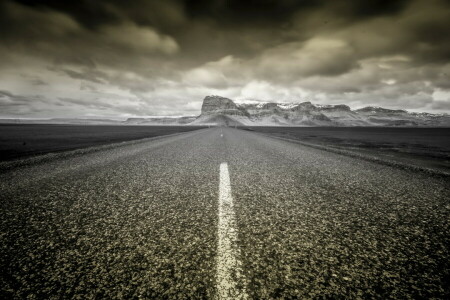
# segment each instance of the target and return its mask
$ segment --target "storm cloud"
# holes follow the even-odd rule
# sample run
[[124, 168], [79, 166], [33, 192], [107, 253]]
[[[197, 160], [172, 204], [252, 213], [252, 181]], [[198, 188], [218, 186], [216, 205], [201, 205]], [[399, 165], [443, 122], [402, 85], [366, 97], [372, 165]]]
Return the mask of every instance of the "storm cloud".
[[144, 0], [130, 1], [108, 0], [100, 1], [0, 0], [0, 89], [1, 117], [68, 117], [97, 116], [198, 115], [204, 96], [216, 94], [239, 100], [310, 101], [321, 104], [343, 103], [355, 108], [373, 105], [417, 111], [450, 112], [450, 2], [443, 0], [356, 1], [340, 0], [203, 0]]

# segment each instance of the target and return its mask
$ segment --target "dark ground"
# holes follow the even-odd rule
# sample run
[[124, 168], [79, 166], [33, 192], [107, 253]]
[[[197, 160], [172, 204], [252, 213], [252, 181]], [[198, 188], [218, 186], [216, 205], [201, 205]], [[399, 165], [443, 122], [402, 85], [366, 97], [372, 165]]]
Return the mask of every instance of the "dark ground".
[[12, 160], [46, 153], [63, 151], [102, 145], [113, 143], [141, 139], [195, 130], [205, 127], [197, 126], [121, 126], [99, 125], [68, 125], [14, 124], [0, 124], [0, 161]]
[[450, 299], [450, 186], [448, 178], [393, 167], [313, 148], [247, 131], [228, 128], [210, 128], [89, 153], [35, 162], [0, 171], [0, 299], [214, 299], [216, 292], [215, 272], [216, 264], [219, 182], [219, 165], [228, 162], [241, 253], [248, 294], [253, 299]]
[[450, 128], [412, 128], [372, 127], [247, 127], [246, 129], [252, 131], [300, 141], [308, 143], [321, 145], [337, 149], [342, 149], [356, 152], [364, 155], [373, 156], [383, 160], [395, 161], [407, 165], [415, 165], [421, 167], [438, 170], [450, 174]]

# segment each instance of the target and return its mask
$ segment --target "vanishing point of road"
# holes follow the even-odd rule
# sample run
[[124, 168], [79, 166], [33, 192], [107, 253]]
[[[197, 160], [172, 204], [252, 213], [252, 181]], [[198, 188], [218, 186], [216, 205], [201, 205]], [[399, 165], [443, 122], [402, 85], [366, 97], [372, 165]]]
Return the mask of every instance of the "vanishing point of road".
[[400, 169], [312, 148], [247, 131], [228, 128], [210, 128], [184, 133], [61, 158], [0, 170], [0, 297], [4, 299], [321, 299], [449, 299], [450, 187], [448, 178]]

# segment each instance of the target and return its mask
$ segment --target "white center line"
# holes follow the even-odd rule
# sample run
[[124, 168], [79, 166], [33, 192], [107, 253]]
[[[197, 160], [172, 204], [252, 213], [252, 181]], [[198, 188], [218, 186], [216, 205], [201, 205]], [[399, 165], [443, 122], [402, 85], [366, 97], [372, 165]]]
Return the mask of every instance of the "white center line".
[[220, 168], [219, 206], [218, 238], [217, 261], [217, 289], [218, 299], [248, 299], [246, 288], [246, 281], [242, 269], [242, 263], [240, 260], [240, 250], [237, 243], [238, 237], [237, 238], [236, 222], [233, 207], [233, 201], [231, 191], [229, 172], [227, 163], [221, 163]]

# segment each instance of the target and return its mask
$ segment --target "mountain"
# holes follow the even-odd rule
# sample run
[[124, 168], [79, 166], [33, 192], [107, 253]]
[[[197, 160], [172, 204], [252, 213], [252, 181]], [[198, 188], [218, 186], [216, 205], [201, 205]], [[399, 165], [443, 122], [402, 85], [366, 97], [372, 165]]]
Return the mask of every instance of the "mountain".
[[384, 108], [378, 107], [369, 106], [354, 111], [360, 115], [367, 119], [372, 125], [377, 126], [409, 126], [450, 127], [450, 116], [446, 114], [413, 113], [405, 110], [392, 110]]
[[44, 119], [0, 119], [0, 123], [19, 124], [23, 123], [34, 124], [68, 124], [91, 125], [153, 125], [157, 126], [184, 125], [241, 126], [366, 126], [409, 127], [450, 127], [450, 115], [446, 114], [415, 113], [404, 110], [395, 110], [371, 106], [353, 110], [348, 105], [315, 105], [310, 102], [287, 103], [261, 102], [236, 103], [232, 100], [221, 96], [206, 96], [203, 101], [200, 116], [176, 117], [154, 117], [130, 118], [126, 120], [94, 119], [70, 119], [66, 118]]
[[441, 127], [450, 127], [450, 116], [446, 114], [413, 113], [402, 110], [394, 110], [378, 107], [367, 107], [355, 110], [346, 105], [315, 105], [310, 102], [288, 103], [260, 102], [254, 103], [244, 103], [238, 104], [230, 99], [218, 96], [206, 96], [203, 102], [201, 113], [191, 124], [202, 125], [210, 125], [233, 126], [237, 125], [256, 126], [418, 126]]
[[237, 105], [230, 99], [218, 96], [207, 96], [204, 100], [202, 105], [201, 112], [202, 115], [212, 115], [219, 114], [223, 115], [242, 116], [249, 116], [247, 112], [242, 108]]

